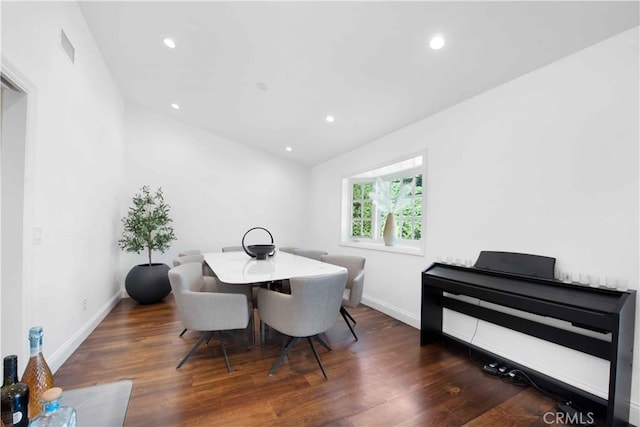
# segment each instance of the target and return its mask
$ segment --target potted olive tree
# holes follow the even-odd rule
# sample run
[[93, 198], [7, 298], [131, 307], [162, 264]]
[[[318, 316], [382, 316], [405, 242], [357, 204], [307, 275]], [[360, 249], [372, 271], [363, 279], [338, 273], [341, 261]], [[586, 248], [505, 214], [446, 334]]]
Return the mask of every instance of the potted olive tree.
[[121, 219], [124, 226], [122, 237], [119, 241], [120, 248], [126, 251], [138, 254], [145, 250], [148, 256], [148, 263], [137, 265], [130, 270], [125, 279], [125, 287], [130, 297], [142, 304], [149, 304], [159, 302], [170, 293], [171, 289], [168, 277], [169, 266], [165, 264], [152, 262], [152, 251], [164, 252], [169, 248], [172, 241], [176, 239], [169, 215], [170, 206], [165, 203], [161, 187], [153, 193], [148, 186], [144, 186], [132, 199], [133, 204], [129, 209], [127, 216]]

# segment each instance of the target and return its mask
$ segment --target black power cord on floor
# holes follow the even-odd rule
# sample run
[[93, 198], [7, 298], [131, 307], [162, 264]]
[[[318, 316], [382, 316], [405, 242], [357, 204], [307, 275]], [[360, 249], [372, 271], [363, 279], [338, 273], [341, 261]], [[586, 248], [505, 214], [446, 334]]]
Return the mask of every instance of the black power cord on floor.
[[520, 386], [530, 386], [534, 388], [539, 392], [547, 399], [552, 401], [556, 403], [560, 400], [550, 392], [540, 387], [523, 371], [519, 369], [512, 369], [506, 371], [501, 377], [502, 381], [515, 385]]
[[584, 410], [570, 401], [567, 401], [537, 385], [527, 373], [519, 369], [511, 369], [504, 365], [501, 365], [497, 362], [493, 362], [483, 366], [483, 372], [487, 374], [499, 377], [502, 381], [513, 385], [525, 387], [530, 386], [534, 388], [546, 399], [554, 402], [556, 411], [555, 418], [565, 424], [572, 425], [591, 426], [595, 425], [595, 419], [593, 413]]

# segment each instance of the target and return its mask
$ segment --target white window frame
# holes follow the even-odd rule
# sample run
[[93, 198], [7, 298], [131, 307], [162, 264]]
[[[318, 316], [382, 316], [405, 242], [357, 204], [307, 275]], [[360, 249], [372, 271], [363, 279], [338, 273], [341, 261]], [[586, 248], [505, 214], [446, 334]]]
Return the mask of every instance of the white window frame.
[[[389, 162], [374, 168], [345, 176], [342, 180], [342, 207], [341, 230], [341, 241], [340, 245], [345, 246], [415, 255], [424, 255], [425, 239], [424, 235], [426, 212], [425, 208], [426, 192], [426, 153], [419, 153]], [[379, 177], [386, 181], [418, 175], [422, 173], [422, 199], [421, 236], [420, 240], [413, 240], [398, 238], [394, 246], [386, 246], [379, 232], [380, 228], [380, 214], [376, 208], [372, 206], [372, 238], [352, 237], [352, 222], [353, 184], [373, 182]]]

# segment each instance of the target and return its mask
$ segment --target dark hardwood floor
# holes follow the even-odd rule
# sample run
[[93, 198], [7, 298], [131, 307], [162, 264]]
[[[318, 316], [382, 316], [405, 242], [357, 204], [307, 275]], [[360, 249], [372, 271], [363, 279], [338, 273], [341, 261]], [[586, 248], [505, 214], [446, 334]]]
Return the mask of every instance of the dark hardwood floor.
[[171, 295], [162, 303], [144, 306], [124, 298], [80, 347], [55, 374], [55, 385], [68, 389], [125, 379], [133, 379], [133, 389], [126, 419], [126, 426], [222, 425], [227, 426], [264, 425], [403, 426], [496, 426], [545, 425], [544, 412], [553, 411], [554, 403], [533, 389], [508, 384], [482, 373], [479, 364], [471, 360], [466, 352], [440, 344], [420, 347], [419, 331], [365, 306], [350, 311], [357, 321], [356, 331], [360, 339], [356, 343], [340, 317], [326, 336], [334, 351], [318, 348], [329, 378], [325, 381], [306, 343], [301, 341], [272, 378], [267, 374], [280, 350], [283, 337], [271, 336], [266, 344], [249, 350], [231, 340], [225, 341], [233, 373], [228, 375], [217, 340], [202, 347], [178, 371], [175, 367], [199, 337], [199, 333], [190, 331], [180, 338], [183, 327], [176, 315]]

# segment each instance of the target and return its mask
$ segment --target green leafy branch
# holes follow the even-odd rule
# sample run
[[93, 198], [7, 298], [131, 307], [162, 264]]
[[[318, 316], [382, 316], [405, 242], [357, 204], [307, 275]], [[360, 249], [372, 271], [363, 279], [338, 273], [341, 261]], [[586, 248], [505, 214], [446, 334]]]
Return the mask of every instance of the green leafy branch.
[[176, 239], [169, 215], [170, 207], [164, 200], [162, 189], [158, 188], [152, 195], [149, 186], [143, 186], [140, 193], [134, 196], [132, 200], [133, 206], [129, 208], [127, 216], [121, 219], [124, 226], [122, 237], [119, 241], [119, 247], [128, 252], [140, 253], [146, 249], [148, 253], [149, 265], [152, 265], [152, 251], [156, 250], [164, 253], [169, 248], [172, 241]]

